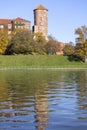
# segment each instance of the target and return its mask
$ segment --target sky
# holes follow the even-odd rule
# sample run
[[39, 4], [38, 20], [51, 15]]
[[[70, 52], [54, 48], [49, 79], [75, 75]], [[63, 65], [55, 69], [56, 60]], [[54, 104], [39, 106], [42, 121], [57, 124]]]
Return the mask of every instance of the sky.
[[31, 28], [34, 24], [34, 16], [33, 11], [37, 6], [41, 4], [41, 5], [45, 6], [48, 10], [48, 35], [51, 35], [56, 39], [61, 42], [71, 42], [75, 43], [75, 38], [78, 36], [75, 33], [75, 29], [76, 29], [82, 26], [87, 26], [87, 0], [0, 0], [0, 18], [9, 18], [11, 19], [19, 17], [26, 19], [31, 21]]

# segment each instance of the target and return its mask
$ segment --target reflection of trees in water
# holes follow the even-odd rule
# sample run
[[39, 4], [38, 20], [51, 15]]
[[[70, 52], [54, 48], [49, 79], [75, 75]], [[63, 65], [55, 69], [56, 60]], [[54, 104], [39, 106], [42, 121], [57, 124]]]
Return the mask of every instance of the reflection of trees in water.
[[[6, 104], [1, 105], [4, 106], [4, 109], [9, 109], [9, 112], [5, 113], [2, 113], [5, 115], [3, 115], [4, 117], [21, 116], [24, 114], [22, 113], [18, 113], [14, 111], [15, 109], [19, 110], [23, 108], [24, 107], [34, 107], [34, 104], [35, 106], [35, 110], [36, 114], [35, 118], [37, 125], [36, 125], [38, 130], [42, 130], [46, 129], [48, 122], [49, 115], [48, 104], [48, 95], [46, 94], [46, 90], [50, 91], [49, 92], [53, 90], [56, 90], [56, 87], [59, 87], [57, 93], [62, 93], [64, 90], [65, 89], [59, 89], [62, 88], [67, 87], [67, 84], [74, 88], [74, 85], [77, 92], [76, 94], [77, 98], [77, 102], [79, 107], [78, 109], [85, 110], [87, 111], [87, 71], [52, 71], [31, 71], [27, 72], [27, 71], [19, 71], [7, 73], [7, 72], [0, 76], [1, 81], [0, 82], [0, 98], [0, 102], [7, 102], [7, 106]], [[29, 102], [30, 104], [25, 105], [25, 102]], [[29, 112], [26, 108], [25, 113]], [[58, 86], [54, 85], [54, 83], [56, 84], [57, 81], [57, 85]], [[34, 103], [34, 97], [35, 98], [35, 105]], [[32, 97], [32, 99], [29, 98]], [[71, 90], [72, 92], [72, 87]], [[66, 81], [66, 85], [65, 83]], [[53, 86], [52, 84], [53, 82]], [[49, 88], [48, 86], [49, 84]], [[60, 91], [62, 90], [62, 92]], [[32, 103], [33, 101], [33, 105]], [[2, 109], [1, 107], [0, 109]], [[87, 115], [87, 112], [86, 113]], [[79, 118], [79, 115], [78, 116]]]
[[5, 79], [1, 76], [0, 77], [0, 102], [5, 102], [8, 97], [9, 97], [8, 90], [8, 85]]
[[[80, 110], [82, 114], [77, 116], [79, 117], [77, 118], [83, 119], [87, 119], [87, 71], [83, 71], [82, 73], [80, 72], [81, 73], [77, 75], [77, 81], [78, 85], [77, 90], [78, 91], [77, 95], [78, 97], [78, 101], [77, 101], [79, 106], [79, 110]], [[83, 110], [84, 110], [84, 111], [83, 112]], [[85, 116], [84, 117], [84, 115], [85, 115]]]
[[[15, 116], [13, 115], [15, 114], [11, 112], [12, 109], [13, 109], [12, 106], [12, 102], [7, 99], [10, 99], [10, 95], [8, 91], [8, 84], [5, 78], [3, 78], [0, 74], [0, 107], [1, 113], [0, 111], [0, 116], [9, 117]], [[4, 109], [5, 111], [7, 109], [11, 109], [10, 110], [10, 112], [6, 111], [4, 113]], [[2, 110], [3, 109], [3, 112]]]
[[[87, 71], [86, 70], [84, 71], [78, 71], [71, 73], [74, 75], [72, 76], [74, 81], [73, 81], [76, 86], [76, 91], [77, 93], [76, 94], [77, 98], [77, 102], [78, 106], [77, 104], [78, 108], [77, 107], [78, 110], [77, 115], [79, 119], [87, 119]], [[78, 113], [79, 111], [79, 115]], [[85, 113], [85, 117], [84, 115]]]
[[[48, 116], [47, 118], [48, 110], [47, 95], [45, 93], [45, 89], [47, 84], [47, 80], [48, 80], [46, 76], [44, 77], [43, 73], [37, 75], [31, 72], [30, 73], [24, 72], [23, 73], [21, 72], [16, 74], [11, 72], [11, 73], [4, 75], [3, 78], [6, 81], [7, 87], [3, 86], [5, 94], [6, 92], [8, 96], [6, 96], [4, 97], [4, 101], [6, 101], [6, 105], [7, 104], [1, 116], [9, 118], [12, 117], [17, 116], [28, 115], [30, 111], [30, 115], [32, 112], [32, 111], [33, 110], [29, 111], [29, 108], [34, 107], [35, 104], [35, 106], [35, 111], [36, 115], [35, 119], [38, 125], [38, 123], [41, 125], [36, 127], [39, 129], [37, 130], [46, 128], [47, 122]], [[24, 108], [23, 114], [22, 111], [20, 112], [20, 108], [22, 110]], [[34, 101], [34, 97], [36, 102], [36, 104]], [[40, 97], [40, 93], [41, 95], [43, 97]], [[15, 117], [15, 122], [17, 121]], [[5, 104], [2, 105], [5, 106]], [[14, 121], [13, 119], [12, 121]], [[21, 123], [21, 120], [20, 121]]]

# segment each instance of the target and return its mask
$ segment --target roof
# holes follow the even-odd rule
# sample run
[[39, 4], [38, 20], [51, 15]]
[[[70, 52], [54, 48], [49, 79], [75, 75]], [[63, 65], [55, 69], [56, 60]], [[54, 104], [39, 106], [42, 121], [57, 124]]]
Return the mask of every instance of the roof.
[[21, 22], [22, 21], [27, 22], [31, 22], [27, 20], [19, 17], [17, 17], [17, 18], [12, 21], [20, 21]]
[[0, 19], [0, 23], [6, 24], [7, 23], [11, 23], [13, 21], [10, 19]]
[[0, 19], [0, 23], [3, 24], [7, 24], [12, 22], [12, 21], [25, 22], [31, 22], [27, 20], [19, 17], [15, 19]]
[[47, 11], [49, 10], [42, 5], [39, 5], [38, 7], [34, 9], [34, 11], [37, 10], [47, 10]]

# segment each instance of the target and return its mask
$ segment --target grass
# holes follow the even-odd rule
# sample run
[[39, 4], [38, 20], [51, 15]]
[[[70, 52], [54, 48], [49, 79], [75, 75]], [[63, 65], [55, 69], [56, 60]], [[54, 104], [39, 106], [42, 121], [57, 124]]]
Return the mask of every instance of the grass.
[[0, 56], [0, 69], [5, 68], [87, 68], [87, 64], [79, 62], [72, 62], [68, 61], [67, 57], [66, 56], [50, 55], [17, 55], [13, 56]]

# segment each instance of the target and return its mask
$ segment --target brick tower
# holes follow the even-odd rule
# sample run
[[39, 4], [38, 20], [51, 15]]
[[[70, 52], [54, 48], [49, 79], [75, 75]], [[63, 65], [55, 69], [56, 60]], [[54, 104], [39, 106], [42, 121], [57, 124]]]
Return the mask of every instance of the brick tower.
[[34, 25], [33, 29], [34, 33], [41, 32], [39, 33], [43, 33], [41, 34], [47, 38], [48, 32], [48, 9], [46, 9], [43, 5], [39, 5], [36, 9], [32, 10], [34, 11]]

